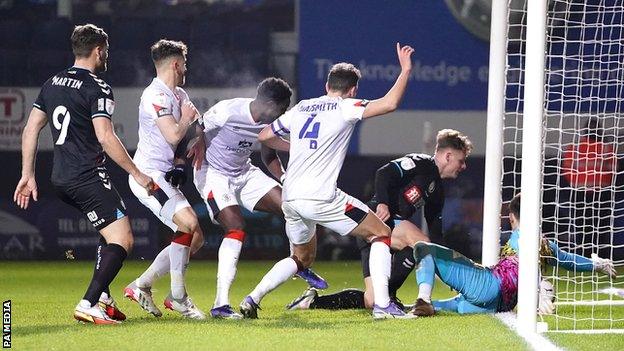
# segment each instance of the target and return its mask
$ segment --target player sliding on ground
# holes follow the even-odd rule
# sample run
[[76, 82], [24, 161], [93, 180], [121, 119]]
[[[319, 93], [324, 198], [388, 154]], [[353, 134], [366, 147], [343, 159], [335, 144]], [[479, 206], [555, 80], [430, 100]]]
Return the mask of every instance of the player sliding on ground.
[[[462, 314], [503, 312], [512, 310], [517, 303], [518, 265], [520, 213], [520, 193], [511, 200], [509, 207], [509, 216], [513, 234], [501, 251], [500, 262], [489, 268], [479, 265], [462, 255], [448, 248], [434, 244], [422, 242], [417, 243], [415, 247], [415, 259], [419, 265], [416, 274], [419, 291], [417, 302], [411, 312], [418, 316], [433, 316], [436, 310], [452, 311]], [[583, 272], [597, 271], [615, 278], [616, 272], [612, 261], [593, 255], [591, 259], [561, 250], [555, 242], [542, 238], [540, 254], [546, 264], [559, 266], [565, 269]], [[431, 302], [431, 295], [436, 274], [443, 282], [459, 293], [455, 298]]]
[[174, 232], [171, 243], [161, 251], [145, 272], [124, 289], [125, 296], [138, 303], [143, 309], [157, 317], [163, 314], [153, 302], [151, 288], [155, 280], [167, 273], [171, 275], [171, 289], [164, 301], [165, 307], [178, 312], [188, 319], [205, 319], [205, 314], [195, 306], [186, 291], [184, 278], [191, 254], [203, 246], [204, 238], [196, 215], [179, 187], [186, 182], [185, 166], [186, 141], [185, 136], [188, 130], [194, 131], [199, 114], [186, 93], [181, 87], [185, 83], [187, 47], [184, 43], [162, 39], [151, 47], [151, 54], [156, 70], [157, 75], [143, 93], [139, 106], [139, 140], [134, 158], [139, 169], [152, 177], [158, 188], [153, 194], [149, 194], [136, 183], [133, 178], [129, 178], [129, 185], [134, 195], [166, 225]]
[[75, 56], [75, 61], [73, 66], [58, 73], [47, 80], [35, 102], [22, 135], [22, 176], [15, 190], [14, 200], [23, 210], [28, 207], [30, 196], [37, 202], [37, 187], [35, 179], [35, 158], [40, 130], [49, 122], [54, 142], [54, 163], [51, 179], [57, 194], [61, 200], [82, 212], [100, 234], [96, 263], [91, 281], [83, 298], [75, 308], [74, 318], [80, 321], [98, 324], [116, 324], [127, 318], [118, 309], [110, 294], [109, 286], [121, 268], [124, 261], [133, 246], [133, 235], [125, 206], [112, 182], [105, 167], [106, 155], [132, 176], [138, 187], [147, 193], [153, 191], [153, 180], [139, 170], [116, 135], [111, 120], [115, 106], [112, 88], [96, 75], [107, 70], [108, 36], [103, 29], [88, 24], [75, 27], [71, 36], [72, 50]]
[[[388, 293], [388, 280], [390, 273], [390, 228], [360, 201], [341, 191], [336, 185], [355, 124], [362, 119], [383, 115], [396, 109], [405, 91], [412, 65], [411, 60], [412, 48], [408, 46], [401, 47], [397, 42], [396, 48], [401, 70], [396, 82], [383, 98], [372, 101], [356, 99], [360, 72], [352, 64], [338, 63], [330, 69], [326, 85], [327, 95], [315, 99], [303, 100], [261, 132], [259, 140], [270, 148], [291, 152], [284, 183], [282, 208], [286, 219], [286, 232], [293, 247], [293, 254], [275, 264], [255, 288], [240, 304], [241, 313], [247, 318], [257, 318], [257, 311], [262, 298], [297, 272], [312, 265], [316, 254], [315, 226], [320, 224], [342, 235], [352, 235], [371, 242], [370, 269], [374, 298], [373, 317], [377, 319], [386, 318], [405, 318], [409, 317], [390, 300]], [[281, 138], [288, 134], [292, 135], [289, 143]]]
[[[375, 176], [375, 195], [367, 204], [392, 230], [391, 247], [394, 251], [392, 257], [392, 267], [389, 283], [389, 296], [398, 306], [403, 306], [395, 295], [415, 267], [413, 247], [417, 241], [430, 241], [442, 244], [442, 212], [444, 205], [444, 187], [442, 179], [454, 179], [467, 168], [465, 161], [473, 147], [471, 141], [464, 135], [456, 130], [444, 129], [437, 133], [435, 152], [433, 156], [422, 154], [410, 154], [390, 162], [378, 169]], [[315, 289], [310, 288], [288, 305], [287, 309], [305, 309], [309, 308], [328, 309], [373, 308], [373, 293], [369, 269], [370, 244], [358, 238], [365, 286], [365, 291], [354, 289], [346, 289], [335, 294], [319, 296]], [[408, 220], [423, 207], [429, 235], [424, 234], [418, 227]]]
[[[204, 128], [205, 136], [191, 149], [195, 157], [196, 170], [194, 176], [194, 183], [206, 204], [213, 222], [222, 226], [225, 233], [218, 252], [218, 262], [216, 296], [211, 314], [215, 318], [239, 319], [243, 317], [233, 310], [229, 301], [229, 290], [235, 278], [238, 262], [245, 236], [245, 221], [241, 212], [241, 206], [250, 211], [260, 211], [284, 217], [281, 207], [282, 192], [279, 184], [257, 167], [251, 164], [250, 155], [261, 131], [285, 112], [290, 103], [292, 92], [287, 82], [277, 78], [266, 78], [258, 85], [256, 98], [238, 98], [220, 101], [202, 116], [201, 122]], [[274, 177], [280, 180], [284, 173], [279, 159], [275, 150], [262, 146], [261, 152], [263, 162]], [[309, 269], [304, 269], [296, 273], [313, 286], [321, 289], [327, 286], [324, 280]]]

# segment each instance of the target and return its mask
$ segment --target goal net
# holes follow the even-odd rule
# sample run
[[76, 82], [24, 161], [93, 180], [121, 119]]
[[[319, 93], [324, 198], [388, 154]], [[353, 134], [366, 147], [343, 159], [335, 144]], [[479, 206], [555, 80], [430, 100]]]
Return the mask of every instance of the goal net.
[[[549, 331], [596, 332], [624, 332], [624, 132], [624, 118], [622, 114], [624, 99], [624, 0], [549, 0], [546, 7], [544, 74], [542, 89], [544, 102], [541, 125], [532, 130], [523, 124], [525, 92], [533, 87], [525, 87], [525, 75], [527, 44], [527, 8], [526, 1], [510, 0], [508, 4], [503, 137], [503, 166], [502, 193], [504, 207], [521, 188], [521, 169], [523, 138], [530, 133], [541, 133], [541, 203], [532, 204], [523, 201], [522, 206], [535, 206], [541, 208], [541, 231], [544, 237], [555, 242], [562, 250], [590, 258], [592, 254], [613, 260], [619, 274], [615, 280], [597, 272], [582, 272], [576, 269], [566, 270], [560, 266], [567, 264], [551, 253], [541, 253], [541, 260], [558, 261], [556, 267], [541, 264], [541, 276], [553, 283], [556, 293], [556, 313], [537, 318], [547, 322]], [[503, 240], [509, 235], [503, 218]]]

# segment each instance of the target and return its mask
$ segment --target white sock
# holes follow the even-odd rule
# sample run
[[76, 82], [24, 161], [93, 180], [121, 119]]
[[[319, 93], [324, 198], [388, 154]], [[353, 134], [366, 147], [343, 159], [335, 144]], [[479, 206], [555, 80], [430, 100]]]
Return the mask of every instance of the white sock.
[[216, 296], [214, 306], [217, 307], [229, 305], [229, 290], [235, 278], [237, 269], [237, 264], [240, 254], [242, 246], [242, 242], [238, 240], [227, 237], [223, 239], [218, 252], [218, 264], [217, 279]]
[[427, 302], [431, 302], [432, 287], [430, 284], [426, 283], [422, 283], [417, 287], [419, 287], [418, 298], [422, 299]]
[[268, 273], [264, 276], [260, 282], [249, 295], [254, 301], [259, 304], [264, 296], [292, 277], [298, 270], [296, 262], [290, 257], [288, 257], [276, 263]]
[[388, 288], [388, 282], [391, 271], [391, 255], [389, 246], [382, 242], [376, 241], [372, 243], [370, 251], [369, 266], [370, 275], [372, 282], [374, 297], [374, 303], [378, 306], [383, 308], [388, 306], [390, 302]]
[[158, 254], [152, 263], [147, 269], [136, 281], [137, 287], [144, 288], [151, 287], [155, 281], [166, 274], [170, 272], [170, 263], [169, 254], [170, 244]]
[[170, 259], [171, 289], [171, 294], [174, 299], [183, 299], [186, 293], [184, 277], [190, 256], [190, 247], [174, 242], [170, 243], [170, 251], [169, 255]]

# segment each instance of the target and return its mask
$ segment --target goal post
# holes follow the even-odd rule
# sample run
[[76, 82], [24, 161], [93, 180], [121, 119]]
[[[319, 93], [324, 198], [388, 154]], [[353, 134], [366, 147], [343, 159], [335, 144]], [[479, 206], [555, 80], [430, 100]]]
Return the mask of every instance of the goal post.
[[[622, 273], [624, 262], [624, 146], [624, 9], [624, 0], [506, 0], [492, 2], [484, 204], [482, 263], [488, 267], [498, 260], [500, 238], [506, 238], [509, 233], [506, 217], [501, 217], [501, 205], [505, 206], [516, 193], [522, 192], [518, 305], [516, 326], [519, 332], [537, 332], [537, 321], [547, 322], [549, 331], [583, 333], [624, 332], [624, 283]], [[595, 271], [574, 267], [570, 270], [562, 269], [570, 260], [540, 250], [540, 237], [550, 240], [563, 250], [589, 259], [592, 253], [611, 260], [618, 271], [615, 280]], [[553, 315], [541, 316], [537, 315], [539, 276], [550, 281], [555, 287], [557, 308]], [[553, 269], [541, 264], [547, 259], [556, 263]]]

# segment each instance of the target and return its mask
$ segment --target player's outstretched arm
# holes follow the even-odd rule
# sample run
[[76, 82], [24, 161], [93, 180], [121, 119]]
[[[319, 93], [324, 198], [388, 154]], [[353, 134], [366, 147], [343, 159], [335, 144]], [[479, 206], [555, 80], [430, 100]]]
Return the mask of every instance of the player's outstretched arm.
[[156, 119], [156, 124], [165, 139], [170, 145], [177, 146], [186, 135], [189, 128], [193, 123], [196, 120], [201, 116], [191, 101], [189, 100], [183, 102], [181, 108], [181, 117], [179, 121], [176, 121], [173, 115], [163, 116]]
[[35, 178], [35, 159], [40, 131], [47, 123], [47, 117], [45, 113], [37, 108], [33, 108], [30, 114], [26, 125], [22, 134], [22, 174], [15, 191], [14, 196], [14, 201], [21, 209], [27, 209], [31, 195], [36, 202], [38, 197], [37, 185]]
[[288, 152], [290, 148], [290, 143], [277, 135], [272, 130], [271, 126], [267, 126], [259, 133], [258, 140], [263, 144], [270, 148], [275, 150]]
[[147, 190], [150, 195], [153, 191], [154, 185], [153, 180], [138, 169], [128, 154], [126, 149], [119, 139], [117, 135], [115, 134], [111, 120], [105, 117], [97, 117], [92, 120], [97, 138], [107, 155], [123, 169], [131, 175], [132, 175], [137, 182], [139, 184]]
[[595, 254], [592, 254], [591, 259], [572, 253], [567, 252], [559, 248], [555, 242], [548, 240], [548, 244], [554, 256], [558, 260], [555, 262], [551, 259], [546, 262], [552, 265], [556, 264], [559, 266], [567, 270], [574, 271], [588, 272], [594, 270], [610, 276], [610, 277], [615, 278], [617, 273], [611, 260], [602, 258]]
[[406, 89], [412, 67], [411, 56], [414, 51], [413, 47], [407, 46], [401, 47], [398, 42], [396, 45], [398, 59], [401, 67], [401, 71], [395, 83], [385, 96], [379, 99], [371, 101], [366, 107], [363, 113], [363, 118], [368, 118], [383, 115], [393, 111], [397, 109]]
[[263, 162], [271, 174], [277, 179], [281, 181], [283, 174], [284, 176], [284, 171], [283, 166], [275, 149], [273, 149], [263, 144], [261, 146], [261, 157]]

